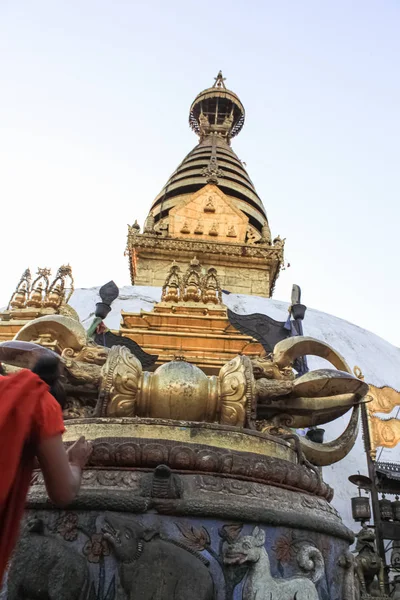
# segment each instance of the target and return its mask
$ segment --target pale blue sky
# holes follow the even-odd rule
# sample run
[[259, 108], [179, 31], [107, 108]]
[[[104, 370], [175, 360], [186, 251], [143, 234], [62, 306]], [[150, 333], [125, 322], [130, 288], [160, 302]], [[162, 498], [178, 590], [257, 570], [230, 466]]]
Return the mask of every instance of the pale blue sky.
[[26, 267], [72, 265], [78, 287], [100, 285], [112, 278], [120, 285], [129, 283], [128, 261], [123, 255], [128, 222], [143, 222], [152, 201], [178, 163], [197, 142], [187, 123], [188, 109], [196, 93], [212, 84], [214, 75], [222, 68], [228, 86], [239, 95], [247, 111], [245, 127], [233, 144], [266, 207], [273, 235], [286, 237], [286, 259], [292, 266], [281, 274], [274, 297], [289, 301], [292, 282], [301, 285], [306, 305], [351, 320], [400, 346], [399, 292], [399, 189], [400, 92], [399, 73], [400, 43], [400, 5], [397, 0], [263, 1], [170, 1], [34, 0], [0, 0], [0, 232], [1, 279], [0, 305], [5, 305], [21, 273]]

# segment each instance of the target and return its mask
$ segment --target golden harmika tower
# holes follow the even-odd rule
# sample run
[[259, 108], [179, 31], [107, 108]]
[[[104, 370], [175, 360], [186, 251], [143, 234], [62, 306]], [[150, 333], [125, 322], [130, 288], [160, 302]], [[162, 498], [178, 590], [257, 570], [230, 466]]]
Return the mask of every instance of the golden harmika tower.
[[199, 137], [199, 143], [183, 160], [154, 201], [141, 234], [137, 222], [129, 228], [127, 249], [129, 256], [132, 282], [139, 285], [162, 286], [174, 260], [183, 270], [194, 256], [199, 260], [205, 272], [211, 267], [216, 267], [222, 288], [231, 292], [271, 297], [283, 259], [283, 240], [278, 236], [273, 242], [264, 207], [242, 163], [231, 148], [231, 139], [241, 131], [244, 122], [245, 110], [237, 95], [227, 89], [221, 71], [216, 78], [214, 86], [201, 92], [190, 107], [189, 124]]

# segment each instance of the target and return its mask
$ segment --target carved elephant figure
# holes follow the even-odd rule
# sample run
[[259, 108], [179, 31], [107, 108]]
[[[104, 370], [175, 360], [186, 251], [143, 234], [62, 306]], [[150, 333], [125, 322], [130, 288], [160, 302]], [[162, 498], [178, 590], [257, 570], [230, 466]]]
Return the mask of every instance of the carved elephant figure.
[[44, 535], [43, 522], [39, 519], [35, 519], [27, 526], [20, 539], [15, 552], [8, 578], [8, 600], [86, 600], [89, 588], [89, 574], [86, 559], [73, 548], [68, 546], [59, 539], [51, 535]]
[[131, 517], [122, 516], [111, 513], [105, 515], [104, 536], [109, 542], [119, 562], [121, 584], [129, 600], [189, 600], [214, 600], [214, 587], [213, 580], [203, 558], [195, 553], [171, 541], [162, 539], [156, 532], [147, 530]]

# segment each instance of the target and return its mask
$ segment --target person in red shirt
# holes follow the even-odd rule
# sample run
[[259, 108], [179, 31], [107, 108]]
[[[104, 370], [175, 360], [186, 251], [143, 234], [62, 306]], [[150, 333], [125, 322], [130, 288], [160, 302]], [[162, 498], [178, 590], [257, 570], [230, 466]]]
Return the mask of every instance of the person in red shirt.
[[31, 371], [25, 369], [13, 375], [0, 376], [0, 585], [16, 542], [35, 463], [35, 457], [39, 461], [50, 500], [59, 507], [64, 507], [72, 501], [79, 491], [83, 469], [92, 451], [91, 444], [82, 437], [66, 451], [62, 441], [64, 426], [61, 405], [66, 398], [60, 379], [60, 361], [54, 358], [42, 357]]

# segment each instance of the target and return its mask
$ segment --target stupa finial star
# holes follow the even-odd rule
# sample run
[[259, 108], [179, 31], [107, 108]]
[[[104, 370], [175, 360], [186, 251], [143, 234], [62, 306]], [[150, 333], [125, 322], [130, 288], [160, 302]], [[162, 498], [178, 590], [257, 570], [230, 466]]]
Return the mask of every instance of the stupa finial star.
[[224, 78], [221, 69], [218, 73], [217, 77], [215, 79], [214, 77], [215, 81], [214, 87], [217, 87], [222, 88], [220, 87], [226, 88], [225, 83], [226, 78]]

